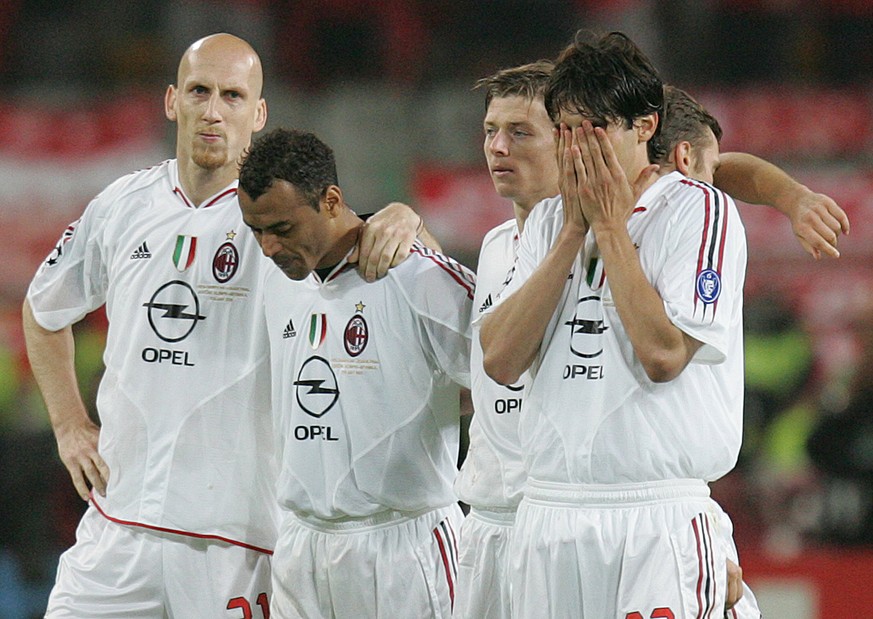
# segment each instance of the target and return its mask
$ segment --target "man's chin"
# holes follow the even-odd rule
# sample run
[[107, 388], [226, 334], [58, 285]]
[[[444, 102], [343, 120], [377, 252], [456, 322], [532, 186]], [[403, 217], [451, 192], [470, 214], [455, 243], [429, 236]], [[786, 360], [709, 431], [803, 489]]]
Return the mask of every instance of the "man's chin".
[[291, 266], [283, 265], [274, 262], [279, 270], [283, 272], [288, 278], [297, 281], [303, 280], [307, 278], [311, 271], [309, 271], [304, 268], [295, 268]]
[[515, 194], [516, 184], [506, 180], [492, 177], [492, 181], [496, 193], [502, 198], [512, 199]]
[[303, 273], [299, 271], [289, 271], [283, 270], [283, 273], [290, 279], [297, 281], [301, 281], [305, 279], [309, 276], [310, 272]]
[[226, 165], [227, 161], [227, 151], [195, 150], [192, 156], [193, 163], [204, 170], [210, 171], [219, 169]]

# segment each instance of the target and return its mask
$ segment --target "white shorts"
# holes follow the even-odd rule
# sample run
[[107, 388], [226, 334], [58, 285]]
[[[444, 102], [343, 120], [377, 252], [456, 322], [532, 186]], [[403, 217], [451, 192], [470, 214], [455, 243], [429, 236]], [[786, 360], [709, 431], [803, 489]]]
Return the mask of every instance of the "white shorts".
[[453, 616], [458, 619], [510, 619], [510, 597], [508, 575], [509, 544], [515, 516], [515, 508], [498, 511], [472, 508], [461, 526], [459, 537], [459, 568]]
[[280, 536], [273, 559], [273, 597], [271, 603], [272, 619], [305, 619], [359, 617], [393, 619], [450, 618], [457, 568], [457, 545], [455, 533], [463, 516], [456, 503], [446, 507], [414, 515], [386, 512], [365, 519], [349, 519], [334, 523], [301, 517], [289, 512], [284, 513]]
[[154, 619], [207, 617], [219, 619], [267, 619], [270, 590], [270, 558], [267, 554], [224, 542], [158, 532], [139, 527], [120, 525], [106, 519], [92, 505], [88, 508], [77, 529], [75, 545], [61, 555], [55, 585], [50, 595], [46, 619], [115, 619], [130, 617]]
[[[723, 617], [726, 591], [726, 560], [735, 558], [728, 517], [709, 496], [709, 487], [699, 480], [674, 480], [641, 484], [587, 485], [554, 484], [529, 480], [518, 512], [511, 546], [510, 575], [513, 614], [518, 617], [600, 619], [673, 619]], [[756, 606], [751, 591], [746, 591], [744, 605], [737, 612], [748, 612]]]

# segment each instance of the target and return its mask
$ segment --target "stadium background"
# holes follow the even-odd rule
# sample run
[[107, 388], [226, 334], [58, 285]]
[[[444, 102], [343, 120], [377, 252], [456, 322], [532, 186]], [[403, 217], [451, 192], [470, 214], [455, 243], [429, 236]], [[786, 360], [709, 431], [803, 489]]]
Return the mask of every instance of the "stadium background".
[[[271, 127], [289, 125], [314, 131], [337, 151], [341, 186], [358, 212], [372, 211], [397, 198], [417, 206], [449, 253], [473, 268], [483, 232], [509, 217], [508, 204], [494, 195], [481, 152], [482, 94], [471, 90], [475, 80], [497, 69], [556, 54], [578, 28], [625, 31], [648, 52], [668, 80], [691, 91], [718, 117], [725, 131], [722, 150], [745, 150], [777, 162], [815, 190], [831, 195], [852, 218], [852, 235], [840, 241], [841, 259], [816, 262], [800, 250], [785, 219], [766, 209], [741, 205], [750, 247], [747, 293], [747, 400], [745, 444], [737, 470], [714, 485], [714, 494], [734, 519], [743, 568], [770, 619], [865, 616], [873, 605], [873, 496], [873, 431], [862, 424], [848, 424], [849, 432], [864, 432], [857, 454], [810, 452], [806, 442], [825, 422], [848, 415], [865, 416], [864, 386], [873, 391], [873, 142], [873, 2], [866, 0], [182, 0], [104, 1], [0, 0], [0, 194], [0, 618], [17, 619], [41, 614], [60, 551], [71, 544], [81, 505], [58, 458], [46, 416], [27, 366], [19, 315], [27, 281], [62, 232], [96, 193], [117, 176], [172, 156], [174, 129], [162, 116], [163, 92], [186, 45], [204, 34], [227, 30], [250, 40], [264, 59]], [[81, 383], [91, 403], [101, 371], [102, 319], [95, 315], [76, 328]]]

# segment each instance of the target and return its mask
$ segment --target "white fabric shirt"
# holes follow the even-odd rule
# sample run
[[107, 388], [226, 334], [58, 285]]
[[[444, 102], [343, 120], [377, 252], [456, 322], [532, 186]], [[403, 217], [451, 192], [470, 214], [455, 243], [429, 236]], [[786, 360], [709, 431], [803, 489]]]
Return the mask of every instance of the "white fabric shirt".
[[[677, 327], [703, 344], [685, 370], [673, 381], [655, 384], [648, 379], [618, 316], [591, 231], [566, 283], [561, 301], [548, 326], [538, 358], [531, 369], [533, 379], [527, 391], [519, 431], [529, 477], [545, 481], [598, 484], [651, 481], [680, 478], [717, 479], [734, 467], [741, 442], [743, 393], [742, 296], [746, 262], [745, 232], [732, 198], [711, 186], [674, 173], [658, 179], [641, 197], [627, 225], [637, 249], [644, 272], [662, 298], [667, 315]], [[527, 220], [521, 243], [514, 277], [500, 297], [504, 300], [527, 279], [548, 252], [563, 223], [561, 199], [556, 197], [538, 205]]]
[[301, 282], [291, 280], [276, 267], [265, 269], [266, 311], [273, 377], [273, 409], [281, 466], [278, 489], [280, 505], [299, 514], [324, 520], [368, 516], [389, 510], [414, 512], [448, 505], [455, 500], [451, 489], [457, 472], [459, 432], [459, 385], [469, 385], [470, 321], [475, 275], [450, 259], [416, 244], [410, 257], [380, 280], [369, 284], [344, 260], [323, 281], [314, 273]]
[[[481, 508], [511, 509], [516, 507], [520, 501], [526, 477], [518, 435], [518, 421], [521, 411], [524, 388], [528, 378], [527, 372], [512, 386], [502, 386], [486, 375], [483, 365], [483, 353], [479, 339], [480, 321], [474, 321], [471, 357], [471, 391], [474, 413], [469, 430], [470, 441], [467, 455], [455, 484], [455, 492], [460, 499], [471, 506]], [[484, 237], [480, 252], [476, 277], [476, 290], [473, 306], [474, 318], [487, 311], [503, 288], [514, 264], [519, 240], [519, 231], [514, 218], [490, 230]]]
[[93, 200], [78, 221], [71, 224], [30, 285], [28, 297], [39, 325], [55, 331], [75, 322], [105, 303], [109, 326], [104, 358], [106, 370], [98, 391], [97, 407], [102, 425], [98, 449], [111, 471], [106, 497], [92, 497], [106, 516], [118, 521], [201, 537], [215, 537], [269, 551], [275, 543], [278, 511], [275, 501], [276, 470], [269, 405], [269, 361], [259, 284], [263, 259], [255, 239], [242, 222], [235, 182], [195, 209], [181, 191], [175, 159], [118, 179]]

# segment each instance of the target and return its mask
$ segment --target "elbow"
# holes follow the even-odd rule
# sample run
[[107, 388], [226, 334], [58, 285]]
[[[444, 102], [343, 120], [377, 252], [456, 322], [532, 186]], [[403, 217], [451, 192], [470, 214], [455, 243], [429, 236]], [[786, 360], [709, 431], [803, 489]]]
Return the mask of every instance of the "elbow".
[[483, 366], [486, 374], [495, 382], [502, 385], [512, 385], [519, 379], [524, 370], [513, 367], [511, 355], [499, 354], [499, 353], [483, 351]]
[[667, 352], [659, 352], [640, 359], [647, 376], [653, 383], [666, 383], [671, 381], [678, 377], [687, 365], [687, 361]]
[[515, 383], [527, 367], [518, 367], [518, 354], [506, 347], [503, 343], [511, 340], [511, 338], [501, 337], [494, 331], [494, 316], [487, 316], [481, 330], [479, 340], [482, 348], [483, 366], [486, 375], [498, 384], [509, 385]]

